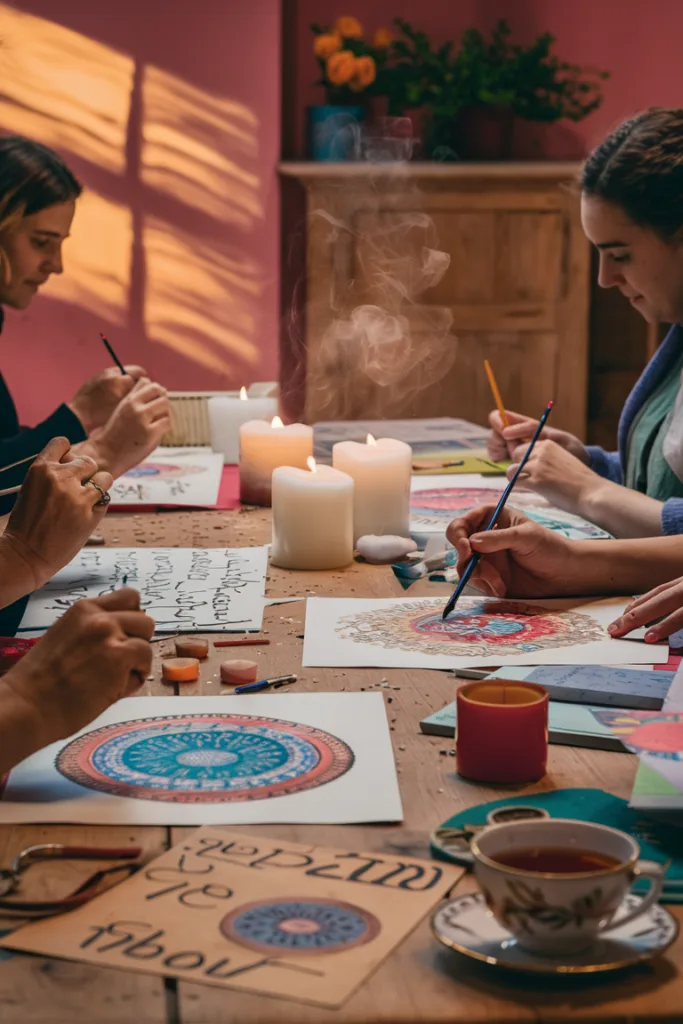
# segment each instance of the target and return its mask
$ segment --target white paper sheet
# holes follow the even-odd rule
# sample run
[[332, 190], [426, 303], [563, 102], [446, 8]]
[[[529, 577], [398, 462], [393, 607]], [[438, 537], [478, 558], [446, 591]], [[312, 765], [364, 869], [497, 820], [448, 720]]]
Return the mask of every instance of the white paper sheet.
[[[109, 709], [85, 730], [30, 757], [12, 771], [0, 805], [0, 822], [60, 822], [142, 825], [171, 825], [285, 823], [346, 823], [402, 820], [402, 809], [383, 697], [378, 693], [290, 693], [208, 697], [128, 698]], [[127, 795], [113, 795], [114, 788]]]
[[650, 645], [638, 641], [611, 639], [605, 627], [622, 613], [630, 599], [515, 601], [462, 597], [447, 622], [441, 621], [445, 598], [394, 598], [390, 599], [312, 598], [307, 603], [303, 665], [307, 667], [359, 667], [457, 669], [484, 666], [562, 664], [659, 664], [668, 661], [668, 645]]
[[140, 591], [142, 608], [155, 619], [157, 633], [189, 631], [259, 630], [262, 624], [267, 563], [267, 546], [237, 549], [149, 548], [86, 548], [67, 566], [53, 577], [46, 586], [32, 595], [19, 628], [21, 632], [49, 627], [73, 604], [82, 598], [100, 596], [120, 587], [125, 575], [129, 585]]
[[196, 451], [178, 449], [173, 453], [157, 450], [146, 460], [115, 481], [110, 489], [112, 509], [118, 505], [140, 505], [213, 507], [217, 503], [223, 468], [223, 456], [206, 450]]
[[[449, 523], [470, 509], [485, 504], [497, 503], [507, 483], [506, 478], [493, 478], [475, 474], [464, 474], [449, 476], [413, 476], [411, 483], [411, 534], [418, 537], [444, 533]], [[581, 517], [555, 508], [535, 492], [516, 487], [510, 497], [508, 504], [509, 509], [518, 509], [531, 519], [569, 539], [610, 539], [610, 534]]]

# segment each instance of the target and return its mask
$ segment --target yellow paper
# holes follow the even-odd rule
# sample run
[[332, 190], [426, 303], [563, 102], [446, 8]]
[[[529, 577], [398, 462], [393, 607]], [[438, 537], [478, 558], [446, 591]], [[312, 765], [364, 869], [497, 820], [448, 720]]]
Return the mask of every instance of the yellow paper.
[[219, 827], [204, 827], [146, 866], [132, 878], [71, 913], [28, 925], [2, 941], [9, 948], [216, 985], [338, 1008], [438, 902], [463, 874], [463, 869], [441, 863], [282, 842]]

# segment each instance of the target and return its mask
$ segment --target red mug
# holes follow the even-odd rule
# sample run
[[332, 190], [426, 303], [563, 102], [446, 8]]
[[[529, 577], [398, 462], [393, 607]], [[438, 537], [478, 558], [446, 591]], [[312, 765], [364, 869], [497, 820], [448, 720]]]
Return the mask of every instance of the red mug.
[[457, 694], [456, 758], [457, 771], [460, 775], [474, 781], [494, 783], [513, 783], [536, 782], [546, 774], [548, 747], [548, 691], [537, 684], [503, 680], [492, 680], [472, 683], [461, 686]]

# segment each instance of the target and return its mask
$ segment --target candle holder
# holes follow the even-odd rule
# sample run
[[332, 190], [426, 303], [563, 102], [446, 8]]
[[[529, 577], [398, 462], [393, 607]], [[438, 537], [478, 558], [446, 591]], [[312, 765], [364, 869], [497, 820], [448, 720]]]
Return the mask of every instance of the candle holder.
[[501, 680], [471, 683], [461, 686], [457, 694], [456, 762], [458, 774], [474, 781], [493, 783], [524, 783], [539, 781], [546, 773], [548, 749], [548, 691], [538, 684]]

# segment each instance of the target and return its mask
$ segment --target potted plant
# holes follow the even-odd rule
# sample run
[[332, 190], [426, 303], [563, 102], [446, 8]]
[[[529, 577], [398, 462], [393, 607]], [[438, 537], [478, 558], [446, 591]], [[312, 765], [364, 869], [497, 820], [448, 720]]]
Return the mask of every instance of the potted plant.
[[551, 52], [555, 40], [551, 33], [543, 33], [528, 48], [510, 42], [511, 30], [506, 21], [502, 20], [496, 26], [488, 43], [478, 30], [467, 30], [462, 37], [455, 68], [463, 103], [458, 121], [457, 144], [463, 157], [486, 159], [507, 159], [512, 156], [515, 119], [551, 123], [565, 118], [578, 122], [598, 107], [602, 101], [601, 82], [609, 77], [608, 73], [564, 62]]
[[425, 112], [425, 149], [430, 156], [439, 158], [508, 159], [513, 155], [515, 118], [548, 124], [565, 118], [578, 121], [596, 109], [602, 101], [601, 82], [608, 77], [608, 73], [563, 62], [551, 52], [555, 39], [550, 33], [541, 34], [529, 47], [512, 44], [510, 26], [502, 19], [495, 28], [488, 42], [477, 29], [465, 30], [458, 49], [449, 41], [438, 49], [432, 49], [427, 36], [400, 19], [394, 19], [400, 34], [392, 43], [386, 57], [382, 86], [396, 113], [422, 107]]
[[360, 125], [366, 114], [367, 97], [377, 94], [382, 87], [388, 49], [392, 37], [389, 30], [381, 29], [376, 32], [372, 45], [365, 41], [362, 25], [354, 16], [339, 17], [333, 26], [324, 28], [316, 24], [310, 25], [314, 35], [314, 53], [320, 68], [320, 78], [316, 84], [323, 86], [326, 94], [326, 104], [308, 107], [308, 140], [309, 156], [315, 160], [341, 160], [358, 158], [359, 153]]

